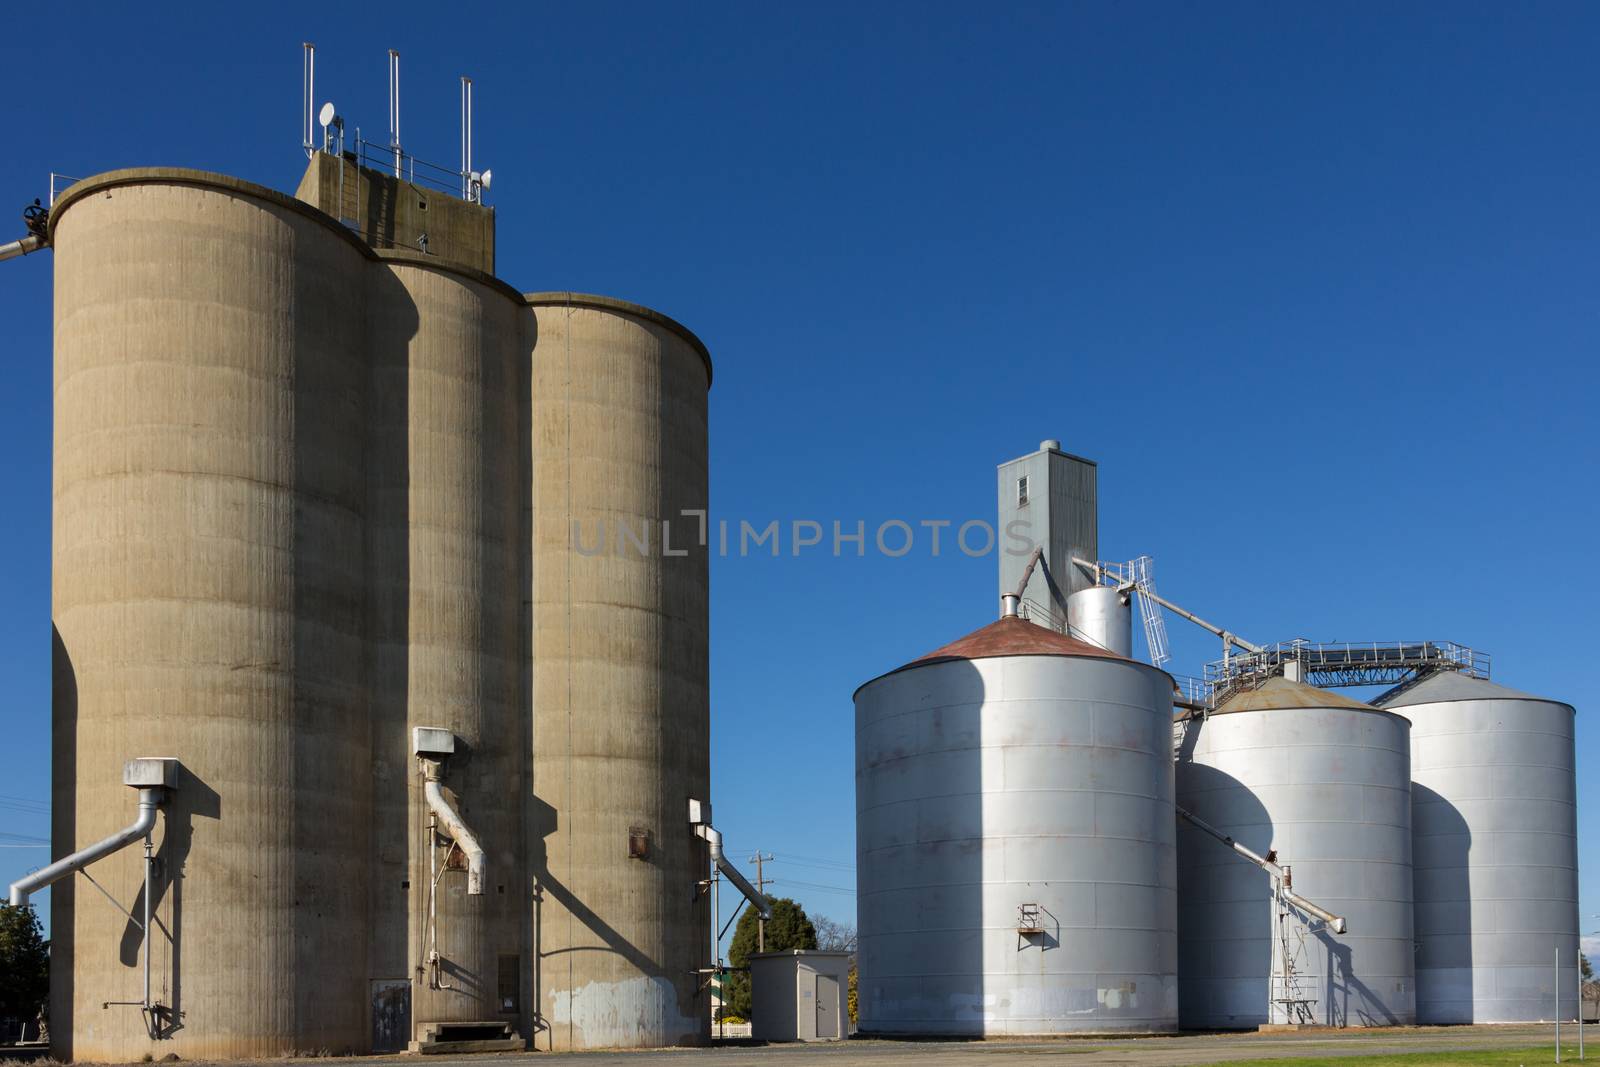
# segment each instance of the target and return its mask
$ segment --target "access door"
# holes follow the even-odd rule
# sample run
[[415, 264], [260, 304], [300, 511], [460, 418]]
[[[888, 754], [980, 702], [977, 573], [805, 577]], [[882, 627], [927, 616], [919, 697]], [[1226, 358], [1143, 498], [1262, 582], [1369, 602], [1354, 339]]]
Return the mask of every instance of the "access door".
[[831, 975], [817, 974], [815, 990], [816, 1038], [824, 1040], [837, 1039], [841, 1038], [840, 1021], [841, 1009], [840, 986], [838, 979]]

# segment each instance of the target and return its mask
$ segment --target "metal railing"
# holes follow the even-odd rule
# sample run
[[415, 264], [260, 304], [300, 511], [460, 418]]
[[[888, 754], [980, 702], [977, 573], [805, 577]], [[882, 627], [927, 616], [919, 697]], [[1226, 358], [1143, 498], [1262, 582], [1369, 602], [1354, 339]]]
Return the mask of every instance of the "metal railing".
[[1287, 666], [1294, 663], [1304, 684], [1325, 688], [1402, 684], [1439, 671], [1457, 671], [1472, 677], [1488, 679], [1491, 671], [1490, 654], [1450, 641], [1320, 642], [1298, 639], [1263, 647], [1259, 652], [1234, 654], [1205, 665], [1205, 680], [1214, 690], [1252, 688], [1271, 677], [1284, 674]]
[[420, 159], [397, 146], [362, 140], [358, 132], [355, 140], [354, 160], [359, 166], [385, 173], [412, 183], [463, 198], [469, 176], [459, 171]]
[[59, 195], [69, 187], [82, 179], [66, 175], [51, 172], [49, 176], [49, 191], [47, 205], [53, 208]]

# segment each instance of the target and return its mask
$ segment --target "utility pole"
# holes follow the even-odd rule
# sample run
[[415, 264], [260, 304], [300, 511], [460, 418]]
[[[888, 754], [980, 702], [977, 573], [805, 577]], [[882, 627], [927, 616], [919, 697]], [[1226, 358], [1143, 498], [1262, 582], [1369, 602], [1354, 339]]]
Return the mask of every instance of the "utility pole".
[[[775, 858], [770, 854], [764, 854], [758, 851], [750, 860], [756, 864], [757, 870], [756, 885], [758, 892], [765, 896], [765, 888], [768, 883], [764, 878], [763, 865], [764, 861], [771, 861]], [[758, 952], [765, 952], [765, 919], [758, 915]]]

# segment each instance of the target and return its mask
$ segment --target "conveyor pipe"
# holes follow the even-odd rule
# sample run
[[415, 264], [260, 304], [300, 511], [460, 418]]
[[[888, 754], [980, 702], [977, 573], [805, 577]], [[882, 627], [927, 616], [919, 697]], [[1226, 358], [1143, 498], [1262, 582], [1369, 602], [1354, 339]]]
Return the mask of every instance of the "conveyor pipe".
[[100, 860], [149, 835], [154, 828], [157, 810], [163, 799], [164, 790], [159, 788], [140, 788], [139, 793], [138, 816], [133, 823], [104, 839], [76, 852], [10, 884], [9, 901], [11, 906], [19, 907], [27, 903], [31, 894]]
[[1266, 871], [1286, 901], [1303, 911], [1327, 923], [1334, 933], [1345, 934], [1347, 927], [1346, 920], [1324, 909], [1293, 891], [1287, 871], [1273, 860], [1260, 855], [1181, 806], [1175, 806], [1176, 813], [1197, 828], [1218, 840], [1243, 858]]
[[0, 261], [16, 258], [38, 251], [46, 247], [45, 239], [35, 234], [30, 234], [22, 238], [0, 245]]
[[[1183, 608], [1147, 589], [1138, 589], [1139, 593], [1169, 610], [1218, 636], [1226, 643], [1231, 643], [1247, 652], [1259, 654], [1265, 651], [1262, 647], [1255, 645]], [[1078, 557], [1072, 557], [1073, 563], [1095, 575], [1097, 582], [1104, 571], [1098, 564]], [[1130, 582], [1128, 588], [1133, 588]]]

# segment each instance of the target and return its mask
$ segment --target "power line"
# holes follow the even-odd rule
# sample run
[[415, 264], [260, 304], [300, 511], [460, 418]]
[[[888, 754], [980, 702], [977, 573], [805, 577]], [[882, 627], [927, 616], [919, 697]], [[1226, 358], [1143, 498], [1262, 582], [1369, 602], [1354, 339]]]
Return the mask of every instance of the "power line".
[[769, 885], [781, 884], [786, 886], [806, 888], [818, 891], [840, 893], [853, 896], [857, 893], [855, 889], [842, 887], [825, 885], [789, 879], [777, 880], [777, 879], [768, 880]]
[[854, 865], [830, 860], [823, 860], [819, 858], [802, 857], [791, 853], [774, 853], [776, 861], [787, 863], [797, 866], [821, 870], [837, 871], [843, 873], [853, 873], [855, 869]]

